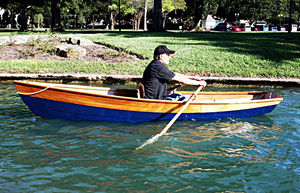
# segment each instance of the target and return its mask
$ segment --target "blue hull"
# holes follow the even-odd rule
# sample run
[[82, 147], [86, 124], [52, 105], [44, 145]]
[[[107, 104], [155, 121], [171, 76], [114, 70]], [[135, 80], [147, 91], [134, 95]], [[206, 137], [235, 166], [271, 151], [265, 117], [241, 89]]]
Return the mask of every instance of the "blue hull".
[[[45, 117], [72, 120], [102, 121], [123, 122], [129, 122], [133, 123], [149, 121], [167, 120], [171, 120], [175, 115], [175, 113], [158, 113], [130, 111], [118, 110], [103, 108], [94, 107], [74, 104], [70, 103], [60, 102], [28, 96], [22, 95], [22, 99], [24, 102], [35, 115]], [[229, 118], [239, 118], [246, 117], [255, 116], [271, 112], [277, 105], [271, 105], [271, 106], [242, 110], [221, 112], [209, 113], [183, 113], [177, 120], [207, 120]]]

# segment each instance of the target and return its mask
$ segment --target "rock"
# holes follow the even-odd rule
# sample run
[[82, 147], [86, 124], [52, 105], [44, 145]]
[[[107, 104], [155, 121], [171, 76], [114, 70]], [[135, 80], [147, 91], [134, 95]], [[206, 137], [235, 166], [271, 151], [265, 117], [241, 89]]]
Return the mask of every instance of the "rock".
[[56, 48], [56, 52], [58, 56], [67, 57], [82, 57], [86, 56], [87, 52], [86, 49], [81, 47], [77, 45], [67, 44], [58, 44]]
[[92, 41], [87, 39], [81, 38], [77, 38], [76, 36], [76, 39], [80, 41], [80, 45], [83, 46], [93, 46], [96, 44]]
[[80, 45], [80, 39], [73, 38], [69, 37], [68, 43], [71, 44], [76, 45]]

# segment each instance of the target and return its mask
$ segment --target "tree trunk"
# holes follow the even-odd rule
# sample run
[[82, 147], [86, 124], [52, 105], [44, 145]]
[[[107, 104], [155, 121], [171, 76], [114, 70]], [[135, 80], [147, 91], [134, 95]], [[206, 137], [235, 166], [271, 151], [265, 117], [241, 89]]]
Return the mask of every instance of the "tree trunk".
[[51, 29], [51, 16], [48, 8], [48, 4], [46, 0], [44, 0], [44, 9], [47, 14], [47, 18], [48, 22], [46, 25], [47, 27], [49, 25]]
[[154, 5], [153, 18], [152, 31], [157, 32], [163, 31], [162, 20], [162, 0], [154, 0]]
[[137, 16], [136, 15], [138, 14], [134, 13], [132, 20], [134, 20], [132, 22], [133, 30], [137, 30], [137, 24], [136, 26], [137, 22]]
[[51, 31], [62, 31], [60, 14], [60, 0], [52, 0], [51, 3], [51, 15], [52, 13], [51, 22]]
[[147, 4], [147, 0], [145, 0], [144, 14], [144, 31], [145, 31], [149, 30], [147, 28], [147, 11], [148, 7]]
[[140, 11], [135, 12], [133, 18], [133, 29], [135, 30], [139, 30], [140, 28], [140, 24], [144, 13], [143, 10], [138, 10]]
[[17, 28], [16, 17], [15, 13], [13, 12], [11, 12], [10, 19], [10, 26], [8, 27], [9, 29], [12, 28]]
[[166, 22], [168, 13], [163, 13], [163, 29], [167, 30], [166, 29]]
[[26, 8], [26, 4], [24, 3], [23, 2], [21, 6], [20, 21], [20, 31], [26, 31], [27, 29], [27, 21]]
[[192, 29], [194, 29], [196, 27], [200, 20], [202, 20], [203, 14], [204, 0], [194, 0], [194, 4], [193, 15], [194, 15], [193, 19], [194, 21], [194, 26], [193, 24]]
[[292, 0], [289, 0], [289, 24], [287, 25], [289, 25], [288, 29], [288, 33], [291, 33], [292, 27]]
[[298, 30], [300, 27], [300, 0], [299, 0], [298, 7]]
[[300, 0], [299, 0], [298, 7], [298, 30], [300, 26]]
[[141, 29], [140, 28], [141, 21], [144, 14], [142, 10], [141, 9], [138, 13], [137, 22], [137, 30]]
[[111, 30], [114, 30], [115, 28], [115, 21], [118, 13], [116, 12], [111, 12], [110, 20], [111, 24]]

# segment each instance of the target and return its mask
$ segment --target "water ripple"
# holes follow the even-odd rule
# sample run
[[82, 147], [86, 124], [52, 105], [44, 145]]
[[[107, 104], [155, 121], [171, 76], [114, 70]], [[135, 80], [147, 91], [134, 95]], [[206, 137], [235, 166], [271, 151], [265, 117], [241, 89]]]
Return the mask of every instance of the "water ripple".
[[158, 141], [145, 147], [139, 151], [134, 150], [148, 139], [162, 130], [167, 122], [140, 123], [136, 124], [101, 122], [78, 122], [43, 118], [34, 116], [26, 107], [15, 93], [15, 89], [11, 83], [0, 84], [0, 149], [1, 153], [0, 162], [0, 182], [1, 192], [156, 192], [286, 192], [299, 192], [300, 174], [300, 139], [299, 119], [300, 109], [298, 102], [300, 97], [298, 89], [288, 89], [272, 90], [280, 93], [285, 99], [283, 103], [270, 114], [246, 119], [237, 119], [219, 120], [206, 122], [180, 121], [175, 123], [166, 135], [162, 136]]

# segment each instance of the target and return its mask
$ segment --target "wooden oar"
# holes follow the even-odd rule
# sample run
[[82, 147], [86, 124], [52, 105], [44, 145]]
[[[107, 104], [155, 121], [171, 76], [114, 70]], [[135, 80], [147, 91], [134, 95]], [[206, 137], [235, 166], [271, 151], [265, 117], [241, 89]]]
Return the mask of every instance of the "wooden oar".
[[193, 93], [185, 104], [180, 110], [160, 133], [149, 139], [142, 145], [139, 147], [135, 149], [137, 150], [143, 148], [145, 146], [154, 142], [160, 137], [167, 132], [167, 131], [173, 124], [182, 113], [188, 106], [192, 101], [195, 95], [196, 97], [200, 91], [203, 87], [204, 86], [199, 86], [199, 88], [194, 92], [196, 93]]

